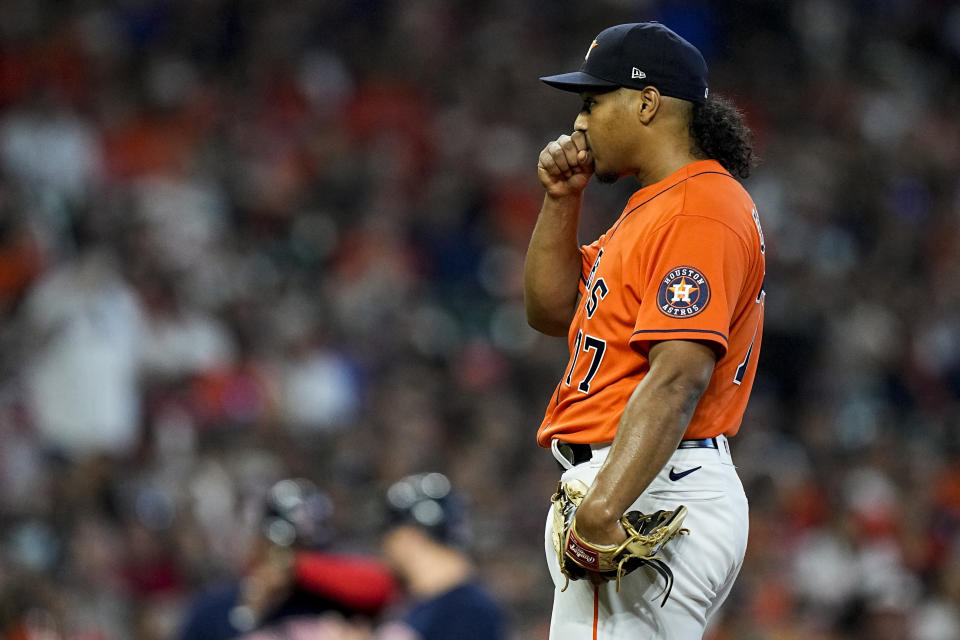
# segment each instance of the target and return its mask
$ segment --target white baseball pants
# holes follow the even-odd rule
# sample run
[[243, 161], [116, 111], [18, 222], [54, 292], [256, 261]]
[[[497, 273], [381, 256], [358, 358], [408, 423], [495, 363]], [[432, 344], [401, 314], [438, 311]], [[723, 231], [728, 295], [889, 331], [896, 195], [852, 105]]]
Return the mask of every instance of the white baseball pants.
[[[618, 593], [612, 581], [596, 587], [587, 580], [573, 581], [561, 592], [566, 580], [560, 571], [553, 540], [552, 517], [548, 512], [545, 540], [546, 559], [555, 587], [549, 640], [700, 640], [708, 621], [727, 597], [743, 562], [748, 537], [748, 505], [743, 488], [732, 462], [726, 437], [719, 436], [719, 448], [678, 449], [651, 484], [630, 508], [646, 513], [686, 505], [688, 512], [684, 525], [691, 533], [674, 538], [660, 553], [673, 572], [675, 580], [671, 594], [665, 605], [661, 607], [664, 580], [650, 568], [639, 569], [624, 577]], [[590, 486], [609, 450], [609, 446], [593, 448], [592, 459], [563, 472], [562, 481], [578, 479]]]

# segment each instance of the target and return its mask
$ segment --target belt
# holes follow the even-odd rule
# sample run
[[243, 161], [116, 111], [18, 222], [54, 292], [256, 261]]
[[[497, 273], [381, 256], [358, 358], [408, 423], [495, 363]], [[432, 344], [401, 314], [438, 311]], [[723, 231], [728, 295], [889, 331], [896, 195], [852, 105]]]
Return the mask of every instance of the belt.
[[[566, 458], [575, 466], [588, 461], [592, 459], [592, 450], [590, 444], [585, 444], [560, 442], [558, 448], [561, 454]], [[678, 449], [699, 449], [703, 448], [712, 449], [719, 449], [718, 443], [715, 437], [700, 439], [684, 439], [678, 444]]]

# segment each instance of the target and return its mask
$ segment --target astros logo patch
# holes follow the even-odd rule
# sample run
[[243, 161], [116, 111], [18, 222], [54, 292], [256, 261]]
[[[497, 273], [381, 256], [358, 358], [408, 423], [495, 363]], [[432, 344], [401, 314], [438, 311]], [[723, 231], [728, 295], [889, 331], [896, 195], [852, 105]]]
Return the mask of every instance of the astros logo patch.
[[710, 299], [710, 289], [709, 284], [701, 272], [693, 267], [683, 266], [672, 269], [662, 278], [657, 301], [659, 310], [666, 316], [678, 318], [692, 317], [702, 312], [706, 307]]

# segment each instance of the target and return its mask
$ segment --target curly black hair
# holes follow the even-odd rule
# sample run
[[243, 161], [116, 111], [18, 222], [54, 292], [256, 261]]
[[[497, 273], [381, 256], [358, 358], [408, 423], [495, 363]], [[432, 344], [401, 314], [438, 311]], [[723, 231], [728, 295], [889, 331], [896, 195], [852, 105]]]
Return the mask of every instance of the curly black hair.
[[728, 100], [719, 96], [711, 96], [706, 102], [693, 105], [690, 123], [690, 133], [695, 146], [695, 154], [700, 157], [715, 159], [731, 174], [742, 179], [749, 177], [754, 162], [751, 135], [740, 111]]

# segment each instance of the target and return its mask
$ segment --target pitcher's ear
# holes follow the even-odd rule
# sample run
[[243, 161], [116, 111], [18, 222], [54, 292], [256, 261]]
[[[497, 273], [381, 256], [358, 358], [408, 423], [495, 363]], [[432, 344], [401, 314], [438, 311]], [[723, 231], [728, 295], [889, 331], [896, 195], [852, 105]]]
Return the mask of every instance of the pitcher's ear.
[[649, 124], [655, 116], [661, 105], [661, 95], [655, 87], [649, 86], [639, 91], [637, 108], [639, 120], [644, 124]]

